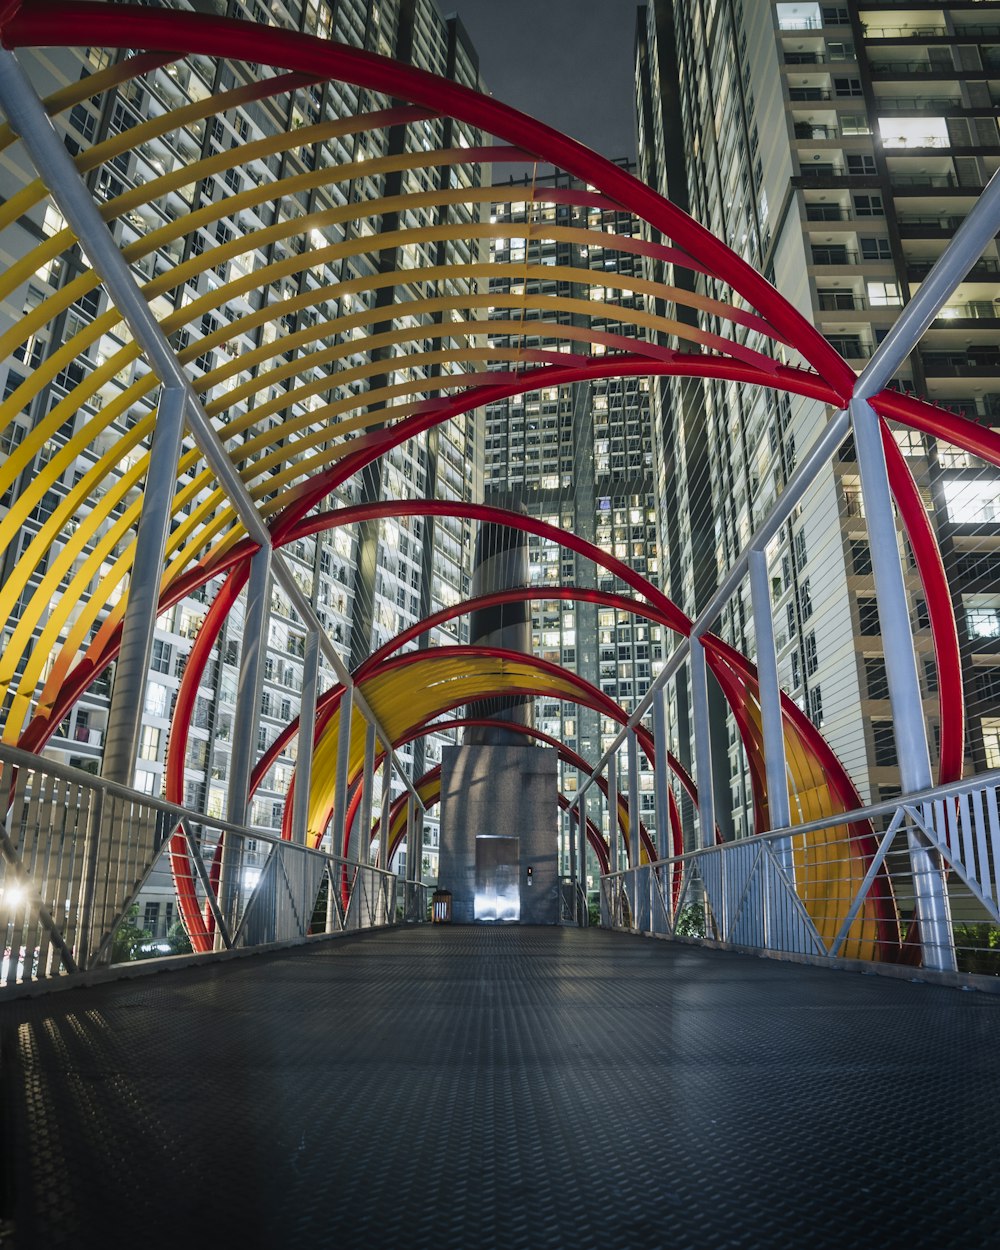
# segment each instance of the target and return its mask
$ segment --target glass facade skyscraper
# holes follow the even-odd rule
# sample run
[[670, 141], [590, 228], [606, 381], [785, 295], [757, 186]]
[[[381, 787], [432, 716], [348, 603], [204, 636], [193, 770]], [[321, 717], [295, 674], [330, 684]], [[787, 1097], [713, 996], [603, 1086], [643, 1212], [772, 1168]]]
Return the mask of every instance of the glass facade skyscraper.
[[[997, 116], [1000, 25], [992, 6], [978, 4], [887, 6], [771, 3], [767, 0], [652, 0], [638, 12], [636, 76], [641, 174], [763, 272], [860, 372], [1000, 162]], [[895, 751], [857, 466], [850, 441], [768, 551], [781, 684], [821, 728], [866, 797], [874, 801], [898, 794]], [[666, 589], [690, 612], [701, 608], [828, 417], [819, 404], [721, 382], [669, 380], [654, 390], [655, 457]], [[965, 453], [903, 428], [893, 431], [931, 516], [957, 611], [967, 710], [967, 762], [977, 768], [999, 764], [1000, 552], [996, 476]], [[996, 350], [1000, 264], [994, 244], [964, 281], [911, 357], [897, 384], [990, 425], [999, 424], [1000, 357]], [[909, 549], [903, 549], [932, 756], [937, 738], [937, 676], [927, 613]], [[751, 828], [746, 778], [735, 733], [716, 729], [729, 760], [728, 806], [736, 833]], [[742, 650], [754, 646], [749, 609], [737, 598], [723, 616], [725, 636]], [[713, 295], [713, 279], [697, 278], [697, 289]]]
[[[558, 386], [491, 404], [485, 410], [485, 502], [523, 512], [590, 541], [657, 583], [659, 575], [648, 378], [628, 377]], [[644, 310], [642, 294], [630, 283], [643, 277], [641, 258], [614, 244], [606, 248], [558, 238], [559, 227], [628, 237], [635, 226], [633, 215], [607, 207], [545, 200], [546, 189], [581, 192], [581, 184], [564, 175], [536, 176], [510, 192], [511, 200], [494, 203], [492, 219], [506, 229], [523, 225], [523, 234], [493, 239], [493, 257], [500, 264], [521, 262], [546, 268], [546, 279], [491, 278], [491, 294], [505, 297], [558, 296], [568, 300], [601, 298], [627, 316]], [[662, 628], [610, 607], [552, 599], [534, 603], [532, 637], [534, 654], [573, 670], [630, 712], [659, 670], [664, 642]], [[593, 764], [610, 747], [618, 727], [594, 710], [546, 699], [535, 707], [535, 726], [564, 742]], [[534, 537], [529, 540], [530, 582], [536, 586], [574, 585], [612, 591], [618, 580], [571, 551]], [[651, 767], [641, 759], [639, 781], [641, 818], [649, 829], [655, 820]], [[524, 348], [543, 347], [545, 338], [532, 333], [532, 319], [541, 314], [528, 303], [523, 310]], [[560, 787], [571, 800], [577, 787], [577, 770], [564, 765]], [[605, 285], [584, 286], [573, 269], [606, 275]], [[619, 322], [597, 318], [589, 321], [596, 334], [617, 332]], [[605, 349], [600, 342], [567, 344], [574, 350], [602, 354]], [[572, 326], [574, 314], [568, 310], [558, 313], [561, 323]], [[623, 750], [620, 776], [625, 790], [627, 769]], [[531, 230], [542, 221], [555, 233]]]
[[[384, 331], [394, 326], [391, 287], [366, 289], [370, 273], [470, 258], [469, 243], [404, 244], [376, 255], [362, 252], [312, 266], [294, 261], [306, 241], [279, 238], [281, 224], [299, 215], [331, 213], [361, 197], [396, 196], [418, 189], [416, 171], [364, 173], [364, 188], [335, 179], [274, 201], [243, 206], [240, 198], [253, 184], [307, 177], [313, 170], [480, 142], [475, 130], [447, 118], [337, 131], [336, 120], [387, 107], [390, 101], [342, 84], [253, 78], [247, 64], [221, 58], [163, 59], [144, 74], [82, 100], [55, 120], [70, 152], [117, 149], [88, 179], [98, 205], [117, 205], [145, 183], [179, 174], [188, 164], [218, 158], [219, 172], [184, 184], [175, 176], [168, 192], [141, 208], [108, 213], [117, 242], [125, 250], [155, 229], [173, 238], [134, 263], [137, 280], [162, 287], [153, 308], [161, 319], [201, 299], [213, 304], [194, 331], [180, 330], [170, 339], [212, 413], [227, 412], [246, 479], [265, 508], [271, 496], [264, 448], [269, 430], [314, 411], [336, 412], [338, 402], [408, 380], [393, 370], [391, 346], [344, 362], [333, 349], [341, 339], [323, 335], [321, 305], [297, 298], [328, 285], [327, 317], [356, 313], [360, 327], [385, 297]], [[30, 431], [49, 430], [41, 462], [59, 461], [59, 477], [25, 517], [17, 539], [3, 554], [2, 581], [22, 580], [0, 639], [5, 649], [34, 598], [77, 596], [81, 646], [94, 639], [108, 615], [73, 574], [102, 545], [108, 569], [126, 548], [121, 519], [134, 513], [139, 487], [128, 487], [52, 586], [50, 574], [77, 527], [78, 498], [122, 448], [112, 481], [123, 482], [148, 445], [155, 395], [139, 386], [148, 366], [142, 360], [116, 369], [111, 364], [132, 339], [98, 287], [68, 305], [60, 320], [35, 333], [20, 332], [78, 276], [72, 264], [59, 257], [0, 303], [0, 330], [8, 347], [0, 441], [10, 479], [0, 500], [0, 517], [19, 504], [38, 465], [17, 462], [17, 450]], [[458, 518], [386, 518], [330, 530], [288, 545], [283, 553], [345, 663], [353, 666], [407, 625], [469, 594], [471, 524]], [[317, 34], [406, 61], [469, 86], [479, 85], [477, 57], [457, 19], [445, 19], [433, 0], [296, 0], [270, 5], [232, 0], [225, 15]], [[403, 444], [330, 495], [326, 507], [408, 495], [468, 501], [481, 495], [481, 455], [475, 418], [463, 416]], [[183, 802], [217, 817], [225, 814], [244, 615], [242, 599], [230, 614], [199, 686], [183, 771]], [[134, 782], [142, 791], [160, 795], [177, 691], [195, 638], [221, 579], [186, 596], [158, 618]], [[264, 752], [299, 710], [306, 631], [286, 594], [273, 583], [256, 746]], [[100, 768], [113, 674], [110, 669], [76, 704], [46, 748], [53, 757], [94, 772]], [[42, 96], [114, 70], [121, 56], [94, 48], [22, 55]], [[294, 736], [266, 773], [252, 803], [250, 823], [274, 831], [281, 828], [296, 757]], [[7, 264], [65, 226], [56, 206], [44, 198], [5, 231]], [[194, 459], [179, 483], [191, 536], [214, 524], [210, 483]], [[4, 707], [7, 741], [14, 741], [49, 672], [42, 669], [34, 686], [22, 673], [10, 674]], [[457, 203], [384, 215], [381, 231], [471, 220], [480, 206]], [[439, 738], [401, 747], [403, 767], [417, 776], [439, 757]], [[280, 300], [290, 305], [280, 325], [290, 367], [274, 372], [276, 326], [254, 314]], [[313, 227], [307, 242], [315, 249], [352, 241], [357, 221]], [[168, 137], [144, 136], [159, 114], [189, 105], [193, 120]], [[6, 175], [7, 199], [32, 177], [16, 148]], [[269, 155], [269, 140], [311, 127], [316, 140]], [[217, 250], [221, 259], [174, 286], [169, 273]], [[100, 438], [81, 447], [76, 430], [98, 413], [106, 417]], [[475, 186], [480, 167], [455, 165], [437, 176]], [[207, 224], [187, 237], [170, 223], [201, 215]], [[319, 414], [301, 456], [324, 445]], [[92, 341], [63, 362], [62, 344], [82, 335]], [[48, 547], [43, 530], [62, 524], [65, 541]], [[228, 106], [207, 118], [199, 104], [212, 96]], [[37, 646], [56, 644], [40, 623], [34, 629]], [[329, 664], [321, 665], [321, 689], [337, 680]], [[88, 336], [88, 328], [101, 317], [108, 323], [99, 336]], [[85, 380], [91, 379], [82, 410], [73, 411]], [[463, 624], [440, 635], [462, 642]], [[235, 157], [245, 150], [256, 155], [240, 166]], [[97, 496], [110, 494], [105, 476]]]

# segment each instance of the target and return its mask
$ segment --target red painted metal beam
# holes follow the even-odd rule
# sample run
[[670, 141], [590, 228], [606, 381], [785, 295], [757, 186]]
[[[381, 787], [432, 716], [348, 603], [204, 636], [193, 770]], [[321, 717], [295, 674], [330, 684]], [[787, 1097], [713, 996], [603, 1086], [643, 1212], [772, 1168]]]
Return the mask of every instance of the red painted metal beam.
[[834, 386], [842, 403], [849, 399], [856, 375], [813, 326], [758, 273], [707, 230], [633, 176], [575, 140], [494, 99], [469, 88], [377, 54], [276, 27], [200, 14], [79, 0], [36, 0], [29, 10], [9, 15], [0, 36], [5, 46], [100, 46], [194, 53], [260, 63], [341, 80], [450, 115], [547, 161], [592, 185], [672, 239], [741, 295]]

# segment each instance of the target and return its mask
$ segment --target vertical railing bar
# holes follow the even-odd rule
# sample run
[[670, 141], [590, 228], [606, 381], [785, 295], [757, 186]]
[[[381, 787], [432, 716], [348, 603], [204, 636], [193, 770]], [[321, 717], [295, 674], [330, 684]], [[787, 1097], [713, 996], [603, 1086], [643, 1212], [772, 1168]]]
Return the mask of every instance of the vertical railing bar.
[[[45, 904], [37, 896], [37, 892], [33, 889], [34, 883], [22, 867], [20, 858], [6, 829], [0, 824], [0, 845], [9, 870], [13, 871], [14, 876], [20, 885], [24, 887], [26, 896], [25, 907], [34, 906], [40, 922], [50, 933], [53, 941], [59, 949], [68, 972], [79, 971], [79, 966], [65, 942], [60, 930]], [[20, 944], [16, 947], [11, 944], [11, 966], [16, 966]]]
[[[54, 897], [55, 892], [52, 881], [53, 866], [53, 857], [57, 858], [55, 833], [59, 817], [64, 809], [62, 798], [65, 786], [56, 778], [50, 775], [48, 791], [48, 835], [44, 852], [44, 862], [37, 877], [39, 896], [55, 920]], [[38, 974], [40, 978], [48, 976], [48, 968], [51, 955], [51, 944], [49, 932], [39, 921], [38, 960]]]
[[97, 966], [110, 951], [113, 945], [115, 935], [132, 907], [158, 867], [161, 857], [165, 856], [166, 841], [160, 851], [155, 854], [141, 875], [135, 887], [126, 897], [112, 925], [94, 955], [91, 966]]
[[986, 789], [986, 802], [989, 824], [989, 842], [991, 854], [991, 877], [993, 884], [993, 896], [1000, 904], [1000, 812], [998, 808], [997, 791], [995, 787], [991, 786]]
[[978, 880], [978, 875], [973, 842], [973, 832], [971, 826], [971, 814], [968, 794], [959, 795], [956, 817], [961, 834], [962, 856], [967, 872]]
[[782, 902], [786, 909], [784, 917], [786, 924], [793, 918], [800, 920], [815, 943], [819, 954], [826, 955], [827, 951], [819, 931], [798, 894], [791, 878], [785, 869], [783, 859], [774, 849], [771, 838], [763, 841], [762, 845], [771, 867], [774, 871], [782, 888]]
[[[206, 901], [215, 919], [217, 931], [221, 936], [226, 949], [233, 949], [234, 941], [227, 922], [221, 910], [202, 857], [200, 849], [196, 843], [192, 832], [186, 819], [182, 819], [179, 824], [189, 852], [190, 859], [193, 863], [206, 894]], [[169, 845], [169, 837], [164, 844]]]
[[969, 890], [993, 918], [996, 923], [1000, 924], [1000, 907], [985, 893], [976, 877], [969, 871], [959, 856], [952, 857], [949, 848], [939, 837], [932, 828], [928, 828], [915, 808], [907, 806], [907, 813], [917, 828], [924, 834], [931, 845], [941, 856], [945, 864], [950, 864], [954, 871], [958, 873]]
[[[728, 918], [727, 934], [726, 941], [731, 940], [731, 935], [735, 930], [740, 918], [744, 903], [748, 895], [753, 877], [760, 862], [763, 843], [759, 841], [754, 850], [752, 861], [737, 902], [735, 908], [730, 909], [732, 913]], [[747, 848], [741, 846], [736, 852], [737, 844], [733, 844], [733, 849], [730, 853], [731, 860], [737, 852], [741, 858], [745, 856]]]

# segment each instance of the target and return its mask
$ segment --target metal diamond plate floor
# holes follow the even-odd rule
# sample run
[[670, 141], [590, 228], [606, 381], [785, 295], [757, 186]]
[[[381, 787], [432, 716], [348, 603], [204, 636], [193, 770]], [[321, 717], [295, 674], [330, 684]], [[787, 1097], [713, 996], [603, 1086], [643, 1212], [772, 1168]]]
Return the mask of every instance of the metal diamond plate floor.
[[733, 1247], [1000, 1247], [995, 1164], [1000, 1087], [1000, 997], [786, 964], [595, 931], [524, 928], [425, 928], [356, 936], [321, 946], [10, 1004], [0, 1011], [0, 1067], [4, 1112], [5, 1209], [18, 1249], [106, 1245], [481, 1250], [625, 1250]]

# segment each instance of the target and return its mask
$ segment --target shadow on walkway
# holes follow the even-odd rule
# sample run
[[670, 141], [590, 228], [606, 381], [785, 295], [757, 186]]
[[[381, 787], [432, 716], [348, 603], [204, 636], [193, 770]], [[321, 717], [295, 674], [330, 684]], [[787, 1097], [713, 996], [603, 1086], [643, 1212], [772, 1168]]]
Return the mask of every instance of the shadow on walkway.
[[1000, 997], [805, 967], [596, 931], [441, 926], [361, 935], [314, 947], [13, 1003], [0, 1010], [6, 1208], [19, 1250], [125, 1244], [147, 1247], [440, 1247], [446, 1250], [625, 1250], [733, 1247], [984, 1247], [997, 1245], [994, 1148], [1000, 1092]]

